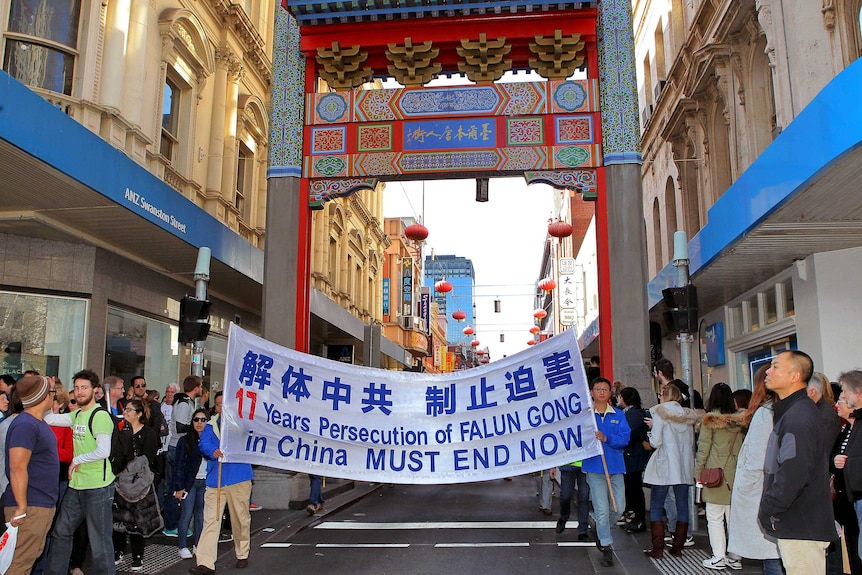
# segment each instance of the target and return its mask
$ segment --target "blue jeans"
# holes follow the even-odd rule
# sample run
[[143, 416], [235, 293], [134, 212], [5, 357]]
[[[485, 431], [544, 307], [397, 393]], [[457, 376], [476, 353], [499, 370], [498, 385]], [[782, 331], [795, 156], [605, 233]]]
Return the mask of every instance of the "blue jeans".
[[606, 476], [602, 473], [588, 473], [586, 475], [590, 490], [596, 525], [597, 536], [601, 545], [606, 546], [612, 545], [611, 525], [615, 524], [625, 509], [625, 495], [624, 474], [610, 474], [610, 481], [613, 495], [616, 505], [616, 511], [614, 511], [611, 502], [611, 491], [609, 491]]
[[578, 533], [587, 533], [590, 504], [590, 488], [586, 479], [586, 475], [580, 467], [572, 465], [564, 465], [559, 467], [560, 473], [560, 520], [567, 521], [570, 516], [572, 500], [575, 488], [577, 488], [578, 512]]
[[205, 479], [195, 479], [190, 491], [188, 491], [186, 497], [181, 503], [180, 516], [178, 526], [178, 548], [190, 548], [187, 532], [192, 519], [194, 520], [193, 526], [194, 534], [191, 539], [191, 544], [194, 546], [199, 539], [203, 526], [204, 496], [206, 488]]
[[[177, 446], [169, 446], [166, 459], [165, 472], [165, 482], [168, 487], [165, 491], [169, 492], [163, 502], [163, 509], [162, 511], [164, 523], [164, 529], [169, 532], [177, 528], [177, 524], [180, 513], [180, 505], [178, 501], [174, 496], [171, 488], [173, 473], [173, 462]], [[183, 437], [178, 441], [185, 441]]]
[[324, 502], [322, 495], [322, 477], [318, 475], [309, 474], [310, 484], [309, 504], [314, 505], [323, 504]]
[[52, 533], [51, 547], [44, 571], [45, 575], [67, 575], [75, 529], [86, 519], [92, 557], [92, 572], [102, 575], [116, 575], [112, 534], [112, 508], [114, 493], [114, 484], [101, 488], [85, 490], [68, 489], [60, 505], [57, 522]]
[[781, 559], [764, 559], [763, 562], [762, 569], [763, 575], [785, 575]]
[[[688, 497], [689, 485], [685, 484], [671, 485], [653, 485], [651, 489], [650, 506], [650, 521], [662, 521], [663, 511], [668, 493], [672, 486], [676, 504], [675, 508], [676, 514], [674, 518], [674, 525], [677, 518], [683, 518], [683, 522], [687, 522], [689, 510], [688, 503]], [[669, 522], [668, 529], [672, 529], [669, 516]]]

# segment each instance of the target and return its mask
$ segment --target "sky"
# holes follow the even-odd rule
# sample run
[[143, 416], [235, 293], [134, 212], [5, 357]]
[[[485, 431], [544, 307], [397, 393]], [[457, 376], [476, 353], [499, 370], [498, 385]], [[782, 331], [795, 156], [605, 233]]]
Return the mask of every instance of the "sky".
[[[429, 231], [423, 255], [456, 255], [472, 260], [476, 278], [476, 337], [480, 342], [480, 348], [487, 348], [492, 361], [528, 348], [527, 341], [533, 337], [528, 330], [534, 323], [535, 293], [549, 218], [553, 217], [553, 197], [558, 193], [545, 184], [534, 184], [528, 187], [522, 178], [491, 178], [489, 188], [489, 202], [475, 202], [475, 180], [429, 180], [425, 182], [423, 199], [422, 182], [387, 182], [384, 198], [384, 216], [388, 218], [409, 217], [420, 218]], [[502, 312], [494, 313], [494, 302], [499, 298]], [[468, 303], [458, 301], [452, 309], [467, 308]], [[505, 334], [505, 341], [500, 343], [500, 334]]]

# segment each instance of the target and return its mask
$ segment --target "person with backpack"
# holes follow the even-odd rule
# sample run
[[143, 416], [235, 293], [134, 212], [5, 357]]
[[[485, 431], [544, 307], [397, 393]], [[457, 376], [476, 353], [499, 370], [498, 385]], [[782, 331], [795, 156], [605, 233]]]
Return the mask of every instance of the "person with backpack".
[[133, 456], [117, 477], [113, 514], [114, 534], [115, 562], [119, 563], [125, 550], [127, 534], [131, 544], [132, 563], [130, 570], [134, 572], [143, 570], [144, 539], [151, 536], [160, 530], [163, 524], [154, 486], [155, 481], [156, 455], [160, 445], [159, 439], [153, 429], [145, 424], [150, 416], [148, 404], [138, 399], [128, 401], [124, 409], [124, 428], [122, 433], [130, 433], [132, 438]]
[[99, 384], [99, 376], [91, 370], [82, 370], [73, 375], [73, 392], [80, 409], [70, 414], [46, 414], [44, 420], [49, 425], [57, 427], [72, 427], [74, 456], [69, 469], [69, 487], [60, 505], [56, 522], [52, 533], [47, 565], [44, 571], [46, 575], [67, 575], [75, 528], [86, 520], [92, 555], [92, 572], [102, 575], [115, 575], [114, 550], [112, 540], [112, 508], [114, 496], [114, 473], [109, 460], [115, 425], [109, 413], [99, 407], [94, 396], [94, 390]]

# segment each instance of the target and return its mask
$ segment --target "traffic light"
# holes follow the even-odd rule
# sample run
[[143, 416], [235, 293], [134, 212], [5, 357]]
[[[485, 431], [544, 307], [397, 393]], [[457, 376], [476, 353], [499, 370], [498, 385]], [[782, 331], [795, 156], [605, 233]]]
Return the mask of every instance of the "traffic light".
[[208, 320], [211, 302], [207, 300], [202, 300], [189, 296], [184, 296], [180, 301], [180, 313], [178, 342], [182, 344], [191, 343], [198, 341], [204, 341], [209, 333], [210, 327]]
[[671, 331], [692, 332], [697, 331], [698, 314], [697, 301], [697, 293], [695, 285], [689, 285], [682, 287], [674, 287], [663, 289], [662, 292], [664, 303], [671, 310], [665, 313], [665, 317], [668, 327]]

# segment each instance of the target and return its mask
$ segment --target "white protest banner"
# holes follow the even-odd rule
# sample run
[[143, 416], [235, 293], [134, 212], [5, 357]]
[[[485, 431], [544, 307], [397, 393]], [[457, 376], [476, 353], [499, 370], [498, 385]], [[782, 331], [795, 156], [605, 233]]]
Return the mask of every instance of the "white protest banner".
[[596, 426], [574, 330], [568, 330], [523, 352], [473, 369], [440, 375], [366, 368], [307, 355], [275, 344], [230, 325], [223, 404], [221, 446], [226, 461], [250, 463], [332, 477], [378, 482], [413, 484], [443, 484], [495, 479], [539, 471], [600, 454], [601, 447], [595, 436]]

